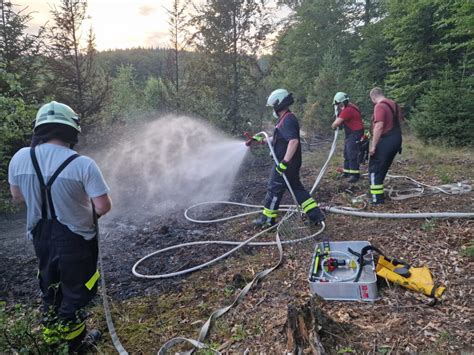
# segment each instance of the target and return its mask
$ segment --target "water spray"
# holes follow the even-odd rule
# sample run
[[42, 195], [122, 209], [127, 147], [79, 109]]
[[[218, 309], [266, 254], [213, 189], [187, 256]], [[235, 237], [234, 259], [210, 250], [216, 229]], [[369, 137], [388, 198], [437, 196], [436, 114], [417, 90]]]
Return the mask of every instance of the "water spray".
[[[197, 348], [205, 348], [215, 353], [220, 353], [210, 348], [203, 343], [212, 321], [225, 313], [243, 298], [253, 285], [280, 265], [283, 255], [282, 244], [296, 243], [316, 237], [324, 231], [325, 223], [321, 224], [320, 230], [307, 236], [290, 240], [281, 241], [279, 235], [284, 229], [284, 224], [289, 222], [292, 215], [302, 215], [293, 191], [285, 175], [283, 175], [286, 184], [295, 204], [291, 205], [282, 205], [282, 210], [287, 212], [280, 222], [256, 234], [243, 242], [229, 241], [203, 241], [179, 244], [150, 253], [141, 259], [133, 266], [132, 271], [135, 276], [142, 278], [156, 279], [172, 277], [189, 273], [211, 265], [235, 252], [244, 246], [262, 246], [277, 245], [280, 254], [278, 263], [271, 268], [262, 271], [256, 275], [254, 279], [244, 287], [231, 305], [221, 308], [213, 312], [202, 328], [198, 339], [191, 339], [180, 337], [174, 338], [165, 343], [159, 351], [159, 354], [163, 354], [174, 346], [181, 343], [188, 343]], [[217, 244], [234, 246], [234, 248], [219, 257], [205, 263], [186, 270], [172, 273], [157, 275], [146, 275], [138, 272], [137, 268], [140, 263], [152, 256], [171, 250], [205, 244]], [[217, 200], [218, 201], [199, 202], [187, 208], [184, 215], [187, 220], [197, 223], [216, 223], [260, 213], [263, 206]], [[364, 217], [387, 218], [474, 218], [474, 213], [453, 212], [429, 213], [387, 213], [383, 214], [377, 213], [363, 212], [350, 207], [334, 207], [328, 206], [323, 208], [328, 212], [352, 215]], [[190, 211], [198, 207], [216, 204], [238, 206], [255, 209], [253, 211], [222, 218], [202, 220], [190, 217]], [[336, 129], [330, 152], [310, 192], [312, 194], [316, 189], [325, 173], [336, 148], [339, 129]], [[255, 239], [272, 230], [276, 230], [275, 242], [256, 242]], [[279, 163], [276, 156], [269, 138], [266, 132], [260, 132], [255, 136], [264, 136], [275, 164]], [[250, 146], [255, 139], [247, 132], [245, 146]], [[351, 262], [347, 255], [339, 255], [345, 258]], [[324, 276], [329, 278], [330, 274]], [[324, 262], [325, 266], [329, 261]]]

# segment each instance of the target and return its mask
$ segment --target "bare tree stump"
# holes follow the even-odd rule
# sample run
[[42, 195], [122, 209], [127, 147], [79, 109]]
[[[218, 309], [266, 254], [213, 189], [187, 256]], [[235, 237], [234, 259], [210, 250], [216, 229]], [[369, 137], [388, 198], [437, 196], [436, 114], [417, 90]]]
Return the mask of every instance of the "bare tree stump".
[[288, 305], [288, 309], [286, 326], [287, 340], [287, 350], [289, 354], [297, 355], [304, 354], [314, 354], [320, 355], [327, 354], [321, 342], [318, 332], [322, 325], [323, 316], [319, 306], [324, 300], [312, 297], [305, 304], [298, 304], [297, 300]]

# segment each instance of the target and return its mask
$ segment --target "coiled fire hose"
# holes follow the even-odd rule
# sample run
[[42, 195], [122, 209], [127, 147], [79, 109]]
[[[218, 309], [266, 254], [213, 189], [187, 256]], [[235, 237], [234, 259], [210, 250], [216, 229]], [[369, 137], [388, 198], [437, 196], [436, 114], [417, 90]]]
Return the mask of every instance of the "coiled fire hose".
[[[217, 262], [246, 245], [253, 246], [262, 246], [277, 245], [280, 255], [278, 263], [271, 268], [259, 272], [252, 281], [243, 288], [232, 304], [214, 311], [201, 329], [200, 334], [197, 340], [180, 337], [173, 338], [165, 343], [159, 351], [159, 354], [164, 354], [175, 345], [182, 343], [188, 343], [197, 348], [205, 348], [215, 353], [220, 353], [216, 350], [210, 348], [203, 341], [207, 335], [211, 322], [225, 313], [242, 299], [257, 282], [279, 266], [282, 260], [282, 244], [295, 243], [310, 239], [322, 233], [325, 227], [324, 223], [319, 231], [308, 236], [291, 240], [281, 241], [279, 236], [278, 229], [285, 220], [285, 216], [279, 223], [260, 232], [243, 242], [229, 241], [205, 241], [185, 243], [173, 246], [153, 252], [140, 259], [132, 268], [133, 274], [138, 277], [153, 279], [167, 278], [186, 274], [201, 269]], [[236, 245], [236, 247], [217, 258], [189, 269], [161, 275], [146, 275], [139, 273], [136, 269], [141, 262], [153, 256], [170, 250], [204, 244]], [[216, 223], [260, 213], [263, 206], [224, 201], [213, 201], [196, 204], [185, 210], [185, 219], [195, 223]], [[352, 207], [339, 207], [329, 206], [321, 208], [327, 212], [364, 217], [381, 218], [474, 218], [474, 213], [466, 212], [395, 213], [364, 212]], [[206, 220], [201, 220], [190, 217], [189, 212], [194, 208], [215, 204], [222, 204], [254, 208], [256, 210], [222, 218]], [[337, 145], [338, 130], [336, 128], [331, 148], [326, 161], [320, 171], [310, 192], [310, 195], [315, 191], [326, 171]], [[285, 182], [296, 205], [282, 205], [282, 211], [289, 213], [300, 213], [299, 207], [294, 194], [285, 176]], [[277, 230], [275, 242], [254, 242], [253, 240], [276, 228]], [[266, 132], [260, 132], [259, 135], [264, 135], [273, 158], [278, 165], [278, 162]], [[445, 193], [449, 193], [448, 189], [441, 187], [435, 187], [419, 184]], [[459, 193], [469, 192], [471, 189], [463, 185]], [[403, 177], [409, 180], [417, 181], [408, 177]], [[452, 195], [456, 193], [451, 190]]]

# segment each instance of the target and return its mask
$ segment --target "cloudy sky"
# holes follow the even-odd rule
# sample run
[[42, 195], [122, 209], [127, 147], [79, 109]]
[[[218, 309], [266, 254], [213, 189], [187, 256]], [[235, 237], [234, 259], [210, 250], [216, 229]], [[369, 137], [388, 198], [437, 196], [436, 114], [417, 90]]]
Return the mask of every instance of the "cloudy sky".
[[[85, 25], [92, 25], [96, 38], [96, 45], [99, 50], [114, 48], [127, 48], [141, 46], [151, 47], [164, 46], [168, 43], [168, 31], [167, 16], [165, 8], [171, 8], [172, 0], [153, 1], [149, 0], [88, 0], [88, 14], [90, 18]], [[29, 11], [33, 13], [33, 19], [29, 24], [33, 31], [50, 20], [50, 9], [59, 4], [60, 0], [17, 0], [13, 2], [21, 7], [27, 6]], [[86, 37], [87, 29], [83, 32]]]
[[[165, 8], [170, 8], [174, 0], [88, 0], [88, 14], [90, 18], [85, 24], [84, 39], [91, 24], [96, 36], [96, 44], [98, 51], [112, 48], [127, 48], [140, 46], [151, 47], [164, 47], [169, 43], [167, 17]], [[21, 7], [28, 7], [28, 11], [33, 13], [33, 20], [29, 23], [30, 31], [35, 31], [40, 26], [50, 21], [50, 9], [59, 4], [60, 0], [17, 0], [13, 2]]]

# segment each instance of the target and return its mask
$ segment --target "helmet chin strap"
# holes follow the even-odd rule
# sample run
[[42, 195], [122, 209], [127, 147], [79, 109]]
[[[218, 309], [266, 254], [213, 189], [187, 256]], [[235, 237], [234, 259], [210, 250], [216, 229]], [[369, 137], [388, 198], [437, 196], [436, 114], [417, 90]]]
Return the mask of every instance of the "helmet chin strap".
[[279, 119], [279, 116], [275, 110], [274, 109], [272, 114], [275, 119]]

